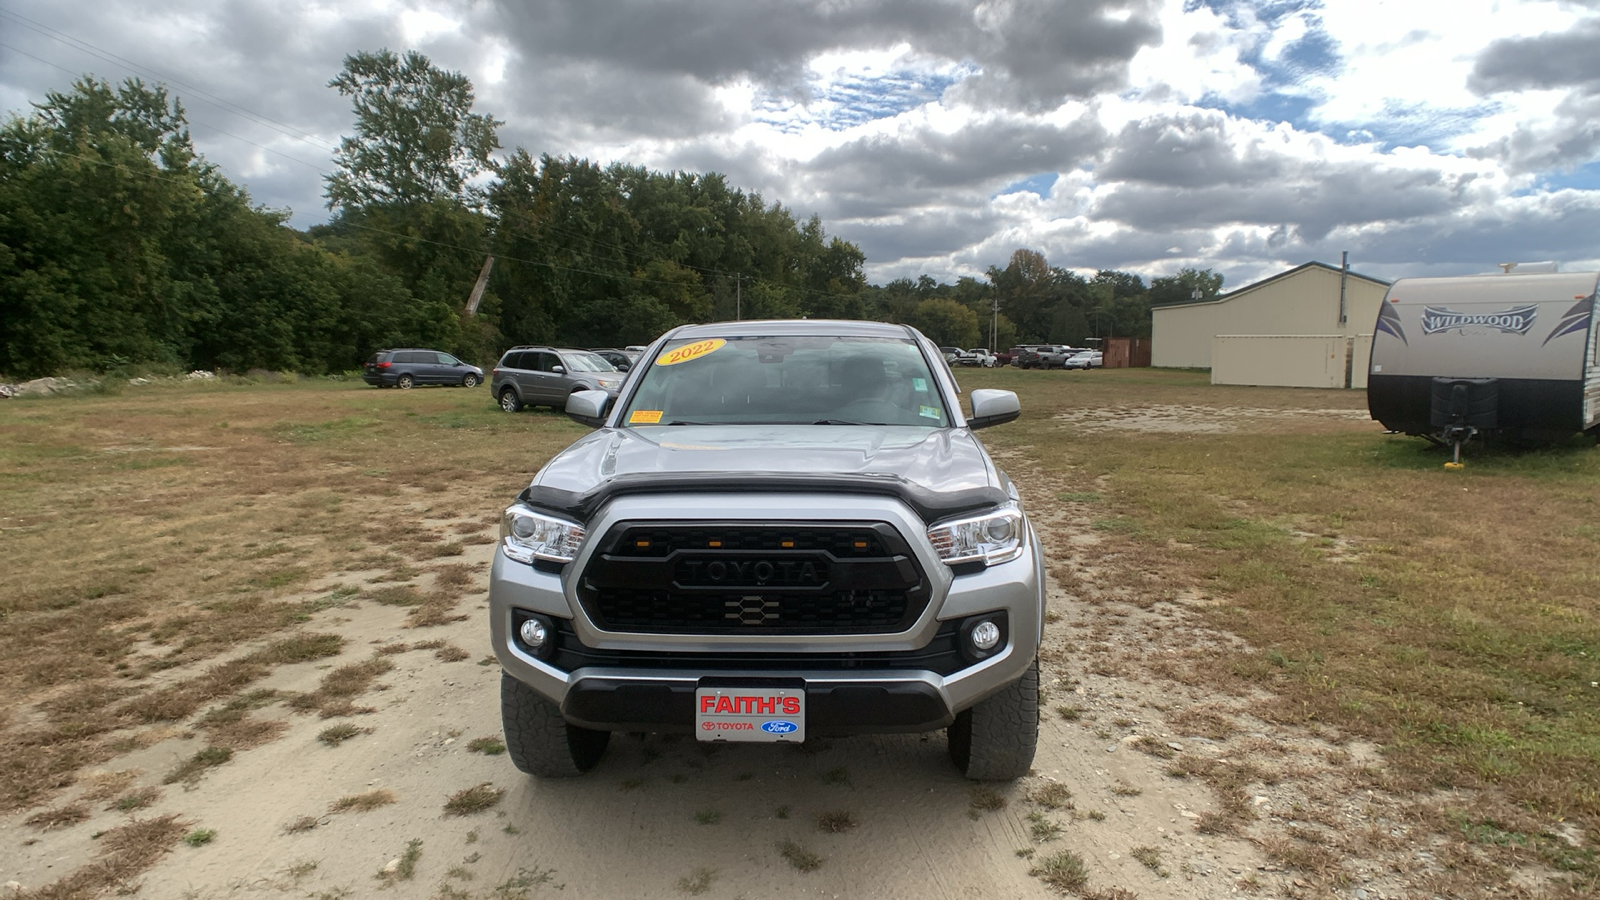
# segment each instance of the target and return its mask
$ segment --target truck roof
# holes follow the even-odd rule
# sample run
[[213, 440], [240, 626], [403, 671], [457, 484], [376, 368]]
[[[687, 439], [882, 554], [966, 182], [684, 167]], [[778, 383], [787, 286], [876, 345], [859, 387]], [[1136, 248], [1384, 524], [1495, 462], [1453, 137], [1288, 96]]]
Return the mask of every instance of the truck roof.
[[747, 320], [682, 326], [667, 335], [668, 339], [689, 339], [705, 337], [750, 337], [770, 335], [807, 335], [820, 334], [870, 337], [911, 338], [914, 333], [908, 326], [880, 322], [819, 319], [784, 319], [780, 320]]

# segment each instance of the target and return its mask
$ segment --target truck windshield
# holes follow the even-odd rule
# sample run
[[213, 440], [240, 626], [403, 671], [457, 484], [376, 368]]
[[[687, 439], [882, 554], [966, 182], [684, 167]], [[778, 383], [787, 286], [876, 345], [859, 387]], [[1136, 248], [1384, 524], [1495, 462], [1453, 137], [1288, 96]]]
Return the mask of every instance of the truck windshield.
[[742, 337], [670, 341], [654, 355], [620, 420], [627, 426], [710, 424], [768, 424], [883, 425], [940, 428], [950, 424], [943, 397], [918, 346], [909, 339], [787, 335], [767, 337]]

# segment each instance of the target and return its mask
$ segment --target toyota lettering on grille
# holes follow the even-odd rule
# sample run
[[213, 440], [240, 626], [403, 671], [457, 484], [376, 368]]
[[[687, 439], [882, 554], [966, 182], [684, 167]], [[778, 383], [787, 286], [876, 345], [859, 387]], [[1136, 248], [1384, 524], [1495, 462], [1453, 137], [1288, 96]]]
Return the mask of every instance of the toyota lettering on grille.
[[706, 587], [821, 587], [827, 583], [827, 564], [811, 559], [683, 559], [678, 565], [677, 580], [681, 586]]

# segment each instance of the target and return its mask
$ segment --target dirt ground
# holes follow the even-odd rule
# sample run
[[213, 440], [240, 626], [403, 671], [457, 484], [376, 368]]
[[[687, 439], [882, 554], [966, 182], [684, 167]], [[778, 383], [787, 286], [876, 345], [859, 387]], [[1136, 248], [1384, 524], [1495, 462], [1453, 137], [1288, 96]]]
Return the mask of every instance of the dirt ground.
[[[1411, 844], [1402, 804], [1374, 790], [1351, 790], [1343, 772], [1382, 764], [1371, 746], [1268, 726], [1250, 716], [1253, 697], [1219, 696], [1184, 679], [1185, 666], [1205, 665], [1205, 650], [1236, 639], [1201, 626], [1193, 610], [1211, 599], [1102, 546], [1083, 509], [1059, 497], [1045, 475], [1014, 470], [1052, 560], [1041, 733], [1034, 774], [1012, 785], [980, 786], [961, 780], [947, 759], [943, 734], [816, 740], [801, 748], [703, 745], [687, 737], [616, 735], [602, 764], [581, 780], [539, 781], [520, 775], [499, 749], [498, 672], [488, 649], [483, 579], [494, 545], [481, 539], [460, 560], [479, 574], [454, 623], [410, 629], [404, 608], [359, 601], [318, 613], [304, 628], [348, 638], [339, 657], [279, 667], [256, 687], [292, 694], [313, 692], [332, 669], [373, 657], [394, 663], [357, 702], [371, 710], [336, 721], [353, 725], [340, 741], [323, 738], [332, 721], [269, 703], [249, 714], [266, 739], [186, 782], [163, 784], [163, 777], [204, 745], [194, 727], [156, 727], [140, 734], [139, 747], [83, 777], [55, 805], [84, 801], [93, 813], [84, 821], [42, 831], [15, 815], [0, 822], [0, 896], [58, 896], [48, 886], [96, 861], [96, 835], [129, 820], [105, 800], [149, 787], [161, 792], [135, 819], [175, 815], [191, 838], [132, 880], [128, 891], [147, 898], [823, 897], [945, 898], [1058, 896], [1168, 898], [1338, 896], [1368, 899], [1427, 895], [1431, 848]], [[1388, 836], [1364, 844], [1391, 850], [1365, 859], [1340, 859], [1317, 836], [1359, 831]], [[308, 598], [379, 573], [334, 572], [307, 587]], [[1341, 877], [1312, 884], [1301, 876], [1321, 865], [1336, 867]], [[467, 521], [435, 520], [425, 526], [460, 533]], [[1146, 419], [1182, 421], [1181, 413], [1155, 410]], [[172, 680], [199, 675], [200, 667], [163, 673]]]

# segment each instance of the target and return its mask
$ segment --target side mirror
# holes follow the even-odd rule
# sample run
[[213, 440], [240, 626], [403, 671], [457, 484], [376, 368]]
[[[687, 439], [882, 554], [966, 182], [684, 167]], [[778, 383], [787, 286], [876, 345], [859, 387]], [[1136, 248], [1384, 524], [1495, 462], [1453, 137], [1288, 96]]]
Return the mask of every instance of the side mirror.
[[967, 420], [967, 428], [974, 430], [1003, 424], [1017, 419], [1020, 415], [1020, 401], [1013, 391], [989, 389], [979, 389], [971, 392], [972, 413]]
[[592, 428], [598, 428], [603, 426], [609, 411], [611, 396], [606, 391], [587, 390], [574, 392], [568, 397], [564, 412], [573, 420]]
[[619, 362], [614, 364], [614, 367], [620, 372], [629, 372], [632, 366], [626, 362]]
[[555, 374], [565, 374], [566, 370], [564, 366], [558, 364], [553, 366], [550, 371]]

